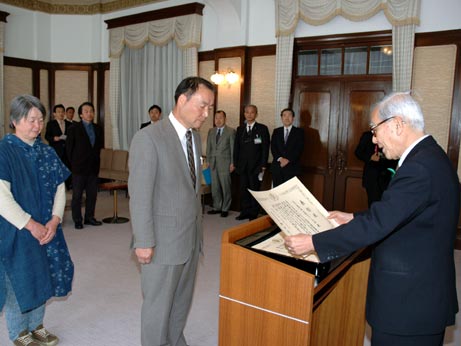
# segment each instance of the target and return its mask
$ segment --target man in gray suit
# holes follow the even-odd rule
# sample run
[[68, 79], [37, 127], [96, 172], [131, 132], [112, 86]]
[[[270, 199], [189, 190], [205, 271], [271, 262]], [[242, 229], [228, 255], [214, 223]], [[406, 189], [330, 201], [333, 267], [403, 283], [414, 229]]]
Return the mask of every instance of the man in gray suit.
[[141, 321], [141, 341], [143, 346], [167, 345], [172, 346], [187, 346], [183, 332], [192, 298], [199, 254], [202, 242], [202, 218], [200, 198], [201, 140], [197, 131], [206, 119], [214, 104], [214, 88], [211, 83], [199, 77], [188, 77], [179, 84], [175, 93], [175, 106], [169, 116], [137, 132], [131, 143], [129, 162], [130, 173], [128, 183], [130, 197], [130, 210], [134, 238], [133, 245], [138, 260], [141, 265], [141, 282], [143, 297]]
[[213, 203], [213, 209], [207, 212], [210, 214], [216, 214], [221, 213], [221, 217], [227, 217], [231, 202], [231, 174], [234, 170], [233, 157], [233, 152], [235, 136], [235, 130], [225, 125], [226, 123], [226, 113], [222, 110], [218, 110], [215, 114], [214, 122], [216, 127], [209, 130], [207, 140], [207, 159], [209, 163], [211, 172], [211, 187]]

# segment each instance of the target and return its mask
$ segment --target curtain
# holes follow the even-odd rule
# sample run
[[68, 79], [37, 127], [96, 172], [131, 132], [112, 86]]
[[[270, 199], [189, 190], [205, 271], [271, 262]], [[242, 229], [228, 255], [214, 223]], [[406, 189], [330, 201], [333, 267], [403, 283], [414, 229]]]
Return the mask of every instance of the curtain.
[[[127, 150], [133, 134], [139, 127], [139, 122], [142, 117], [147, 121], [147, 111], [150, 105], [157, 103], [162, 107], [163, 115], [167, 115], [172, 108], [175, 88], [182, 78], [198, 74], [198, 64], [197, 49], [200, 45], [201, 37], [202, 16], [196, 14], [181, 16], [109, 29], [110, 52], [110, 111], [113, 141], [112, 145], [114, 149], [122, 149]], [[168, 66], [156, 65], [168, 62]], [[136, 66], [130, 66], [135, 62], [140, 64]], [[155, 99], [157, 95], [164, 100]], [[152, 47], [160, 48], [152, 51]]]
[[[290, 94], [291, 83], [292, 67], [293, 55], [294, 33], [284, 36], [277, 37], [276, 54], [276, 75], [275, 79], [276, 93], [275, 112], [276, 110], [275, 119], [275, 124], [277, 127], [282, 125], [280, 114], [282, 110], [287, 107]], [[299, 116], [295, 117], [297, 126], [300, 118]]]
[[119, 144], [122, 149], [127, 150], [134, 134], [139, 129], [142, 122], [149, 121], [148, 110], [151, 105], [156, 104], [160, 105], [162, 109], [162, 116], [165, 117], [174, 106], [174, 91], [176, 87], [182, 79], [183, 73], [183, 59], [182, 54], [178, 54], [178, 50], [174, 41], [170, 41], [166, 46], [156, 46], [149, 44], [140, 49], [133, 49], [126, 47], [120, 59], [120, 116], [118, 119]]
[[[340, 15], [352, 21], [363, 21], [373, 16], [380, 11], [384, 11], [386, 17], [393, 26], [393, 49], [394, 53], [393, 78], [393, 91], [400, 91], [409, 90], [411, 81], [414, 35], [415, 25], [419, 25], [420, 0], [275, 0], [276, 12], [276, 38], [285, 37], [289, 40], [294, 40], [294, 32], [300, 18], [310, 25], [321, 25], [326, 23], [336, 16]], [[280, 75], [286, 71], [291, 71], [293, 61], [287, 55], [292, 53], [292, 45], [285, 41], [277, 39], [277, 54], [276, 75]], [[282, 109], [288, 105], [289, 97], [286, 93], [286, 83], [291, 84], [291, 73], [276, 83], [276, 110]]]

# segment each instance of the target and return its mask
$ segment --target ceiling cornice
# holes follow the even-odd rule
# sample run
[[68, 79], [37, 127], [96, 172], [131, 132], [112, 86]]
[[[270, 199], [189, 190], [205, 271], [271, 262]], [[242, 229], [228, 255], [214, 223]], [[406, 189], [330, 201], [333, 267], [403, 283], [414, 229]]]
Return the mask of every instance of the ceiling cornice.
[[30, 10], [42, 12], [50, 14], [86, 15], [103, 14], [135, 7], [148, 4], [161, 2], [166, 0], [91, 0], [77, 1], [75, 5], [72, 0], [50, 0], [46, 1], [28, 0], [2, 0], [0, 3], [2, 3]]

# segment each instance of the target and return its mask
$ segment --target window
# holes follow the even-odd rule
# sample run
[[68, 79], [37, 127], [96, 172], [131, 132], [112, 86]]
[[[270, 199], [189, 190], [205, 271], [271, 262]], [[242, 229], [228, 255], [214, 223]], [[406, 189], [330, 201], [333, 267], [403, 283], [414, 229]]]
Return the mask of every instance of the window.
[[370, 48], [370, 53], [369, 74], [383, 74], [392, 73], [393, 60], [392, 55], [392, 46], [374, 46]]
[[392, 56], [392, 45], [363, 45], [355, 46], [336, 47], [319, 49], [309, 49], [299, 50], [297, 57], [297, 76], [329, 76], [352, 75], [363, 75], [392, 74], [393, 61]]
[[341, 74], [341, 68], [342, 52], [341, 48], [337, 48], [333, 49], [322, 49], [321, 52], [320, 75], [337, 75]]
[[299, 75], [308, 76], [316, 76], [318, 73], [318, 51], [316, 50], [309, 50], [305, 51], [301, 51], [298, 56], [298, 73]]

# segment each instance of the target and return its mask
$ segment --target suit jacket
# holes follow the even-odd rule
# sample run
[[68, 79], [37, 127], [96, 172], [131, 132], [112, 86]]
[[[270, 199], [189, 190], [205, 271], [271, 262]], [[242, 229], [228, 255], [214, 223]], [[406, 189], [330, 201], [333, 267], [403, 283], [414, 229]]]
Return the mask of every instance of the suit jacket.
[[48, 122], [46, 127], [45, 138], [48, 142], [50, 146], [54, 148], [59, 157], [63, 160], [66, 155], [66, 150], [65, 148], [66, 140], [53, 141], [55, 136], [67, 135], [70, 126], [68, 122], [64, 121], [65, 128], [64, 133], [62, 131], [57, 120], [52, 120]]
[[[283, 178], [283, 182], [299, 174], [300, 170], [300, 162], [299, 164], [304, 147], [304, 133], [303, 129], [293, 126], [290, 130], [286, 145], [284, 139], [284, 126], [274, 129], [271, 140], [271, 150], [273, 158], [272, 165], [272, 171], [275, 176], [279, 175]], [[282, 168], [277, 160], [280, 156], [290, 160], [289, 164]]]
[[152, 122], [151, 121], [147, 121], [149, 122], [142, 123], [140, 129], [141, 129], [147, 126], [152, 124]]
[[202, 237], [202, 216], [200, 199], [201, 173], [201, 143], [200, 136], [197, 131], [192, 131], [195, 145], [196, 183], [195, 191], [190, 175], [188, 163], [179, 138], [168, 116], [152, 126], [148, 126], [135, 134], [131, 143], [129, 155], [129, 175], [128, 184], [130, 196], [130, 209], [132, 228], [134, 236], [133, 243], [134, 248], [144, 248], [155, 247], [152, 263], [163, 264], [181, 264], [186, 262], [192, 254], [197, 243], [201, 243]]
[[373, 161], [369, 159], [375, 151], [376, 145], [372, 142], [373, 134], [369, 131], [365, 131], [362, 135], [355, 151], [355, 156], [364, 162], [362, 181], [362, 186], [366, 188], [377, 186], [381, 192], [385, 190], [390, 180], [391, 175], [387, 168], [395, 169], [398, 162], [397, 160], [389, 160], [382, 156], [379, 161]]
[[246, 171], [256, 175], [267, 165], [270, 142], [270, 134], [266, 125], [255, 122], [253, 125], [251, 135], [247, 135], [247, 125], [238, 126], [234, 146], [234, 164], [236, 167], [236, 172], [240, 174]]
[[71, 168], [72, 173], [77, 175], [90, 176], [98, 175], [100, 164], [100, 152], [103, 146], [103, 129], [98, 125], [93, 123], [95, 135], [95, 142], [94, 146], [91, 145], [90, 140], [85, 129], [82, 121], [76, 122], [68, 129], [68, 133], [66, 141], [66, 149]]
[[352, 221], [333, 230], [313, 235], [314, 246], [322, 261], [327, 261], [371, 244], [376, 244], [372, 252], [367, 299], [367, 319], [371, 326], [384, 332], [404, 335], [433, 334], [442, 332], [447, 325], [453, 324], [458, 307], [455, 283], [454, 249], [460, 202], [459, 180], [445, 152], [437, 144], [431, 135], [421, 141], [412, 149], [391, 181], [381, 200], [373, 203], [368, 211], [355, 215]]
[[207, 160], [212, 170], [216, 169], [217, 171], [224, 172], [229, 172], [229, 168], [231, 163], [233, 163], [234, 142], [235, 138], [235, 130], [225, 125], [219, 140], [216, 144], [217, 127], [210, 129], [208, 133], [207, 140], [207, 150], [206, 152]]

